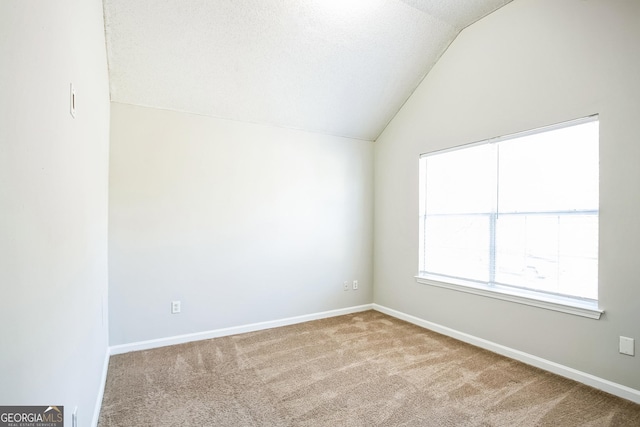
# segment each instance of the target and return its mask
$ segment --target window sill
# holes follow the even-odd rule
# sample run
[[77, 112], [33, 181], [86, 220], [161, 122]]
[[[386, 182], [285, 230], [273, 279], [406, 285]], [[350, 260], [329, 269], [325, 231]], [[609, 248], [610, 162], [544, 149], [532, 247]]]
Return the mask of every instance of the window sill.
[[473, 294], [502, 300], [570, 314], [599, 320], [604, 311], [599, 309], [596, 302], [571, 298], [538, 293], [531, 291], [507, 288], [494, 287], [490, 287], [486, 285], [469, 281], [445, 278], [440, 276], [415, 276], [416, 281], [421, 284], [439, 287]]

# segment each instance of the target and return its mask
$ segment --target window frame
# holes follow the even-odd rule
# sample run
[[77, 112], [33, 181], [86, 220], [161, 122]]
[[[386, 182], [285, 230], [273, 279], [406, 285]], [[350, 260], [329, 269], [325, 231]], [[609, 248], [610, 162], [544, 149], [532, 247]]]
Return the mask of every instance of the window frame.
[[[504, 285], [490, 281], [486, 282], [453, 277], [442, 274], [433, 274], [423, 271], [424, 247], [419, 247], [419, 268], [415, 280], [421, 284], [458, 291], [560, 312], [599, 320], [605, 310], [600, 309], [598, 300], [555, 294], [550, 292], [531, 290], [523, 287]], [[424, 236], [423, 219], [423, 211], [426, 198], [426, 187], [421, 164], [426, 157], [462, 149], [471, 148], [475, 146], [496, 143], [561, 129], [568, 127], [595, 121], [599, 121], [599, 114], [588, 116], [551, 125], [468, 144], [421, 154], [418, 161], [420, 175], [419, 182], [419, 232], [419, 246], [423, 241]], [[489, 238], [491, 240], [495, 239], [495, 233], [491, 232]]]

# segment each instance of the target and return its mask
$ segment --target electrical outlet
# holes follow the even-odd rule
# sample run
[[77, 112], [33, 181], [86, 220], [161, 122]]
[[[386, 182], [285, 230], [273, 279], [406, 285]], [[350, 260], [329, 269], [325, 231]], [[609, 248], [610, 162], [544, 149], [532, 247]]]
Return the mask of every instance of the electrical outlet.
[[619, 352], [622, 354], [631, 355], [629, 356], [634, 356], [634, 340], [635, 339], [621, 336], [619, 338]]
[[344, 291], [348, 291], [349, 289], [349, 283], [346, 281], [344, 281], [343, 284], [343, 289]]
[[179, 301], [172, 301], [171, 306], [171, 313], [173, 314], [177, 314], [181, 312], [181, 302]]
[[353, 280], [352, 286], [353, 290], [358, 290], [359, 284], [358, 285], [358, 280]]

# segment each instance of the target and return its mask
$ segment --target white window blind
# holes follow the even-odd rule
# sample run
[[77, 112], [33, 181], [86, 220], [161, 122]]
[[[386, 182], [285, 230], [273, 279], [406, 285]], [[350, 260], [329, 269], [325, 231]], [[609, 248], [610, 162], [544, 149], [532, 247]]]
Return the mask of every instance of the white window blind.
[[522, 289], [536, 295], [597, 301], [598, 291], [599, 129], [598, 116], [591, 117], [420, 156], [420, 276], [493, 289]]

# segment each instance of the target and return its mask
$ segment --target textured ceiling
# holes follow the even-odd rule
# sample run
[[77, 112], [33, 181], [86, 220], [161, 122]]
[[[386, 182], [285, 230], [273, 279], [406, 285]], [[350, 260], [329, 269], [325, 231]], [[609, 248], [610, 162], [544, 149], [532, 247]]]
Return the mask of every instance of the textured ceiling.
[[194, 113], [234, 120], [261, 123], [374, 141], [461, 29], [512, 0], [104, 0], [111, 97], [112, 101]]

